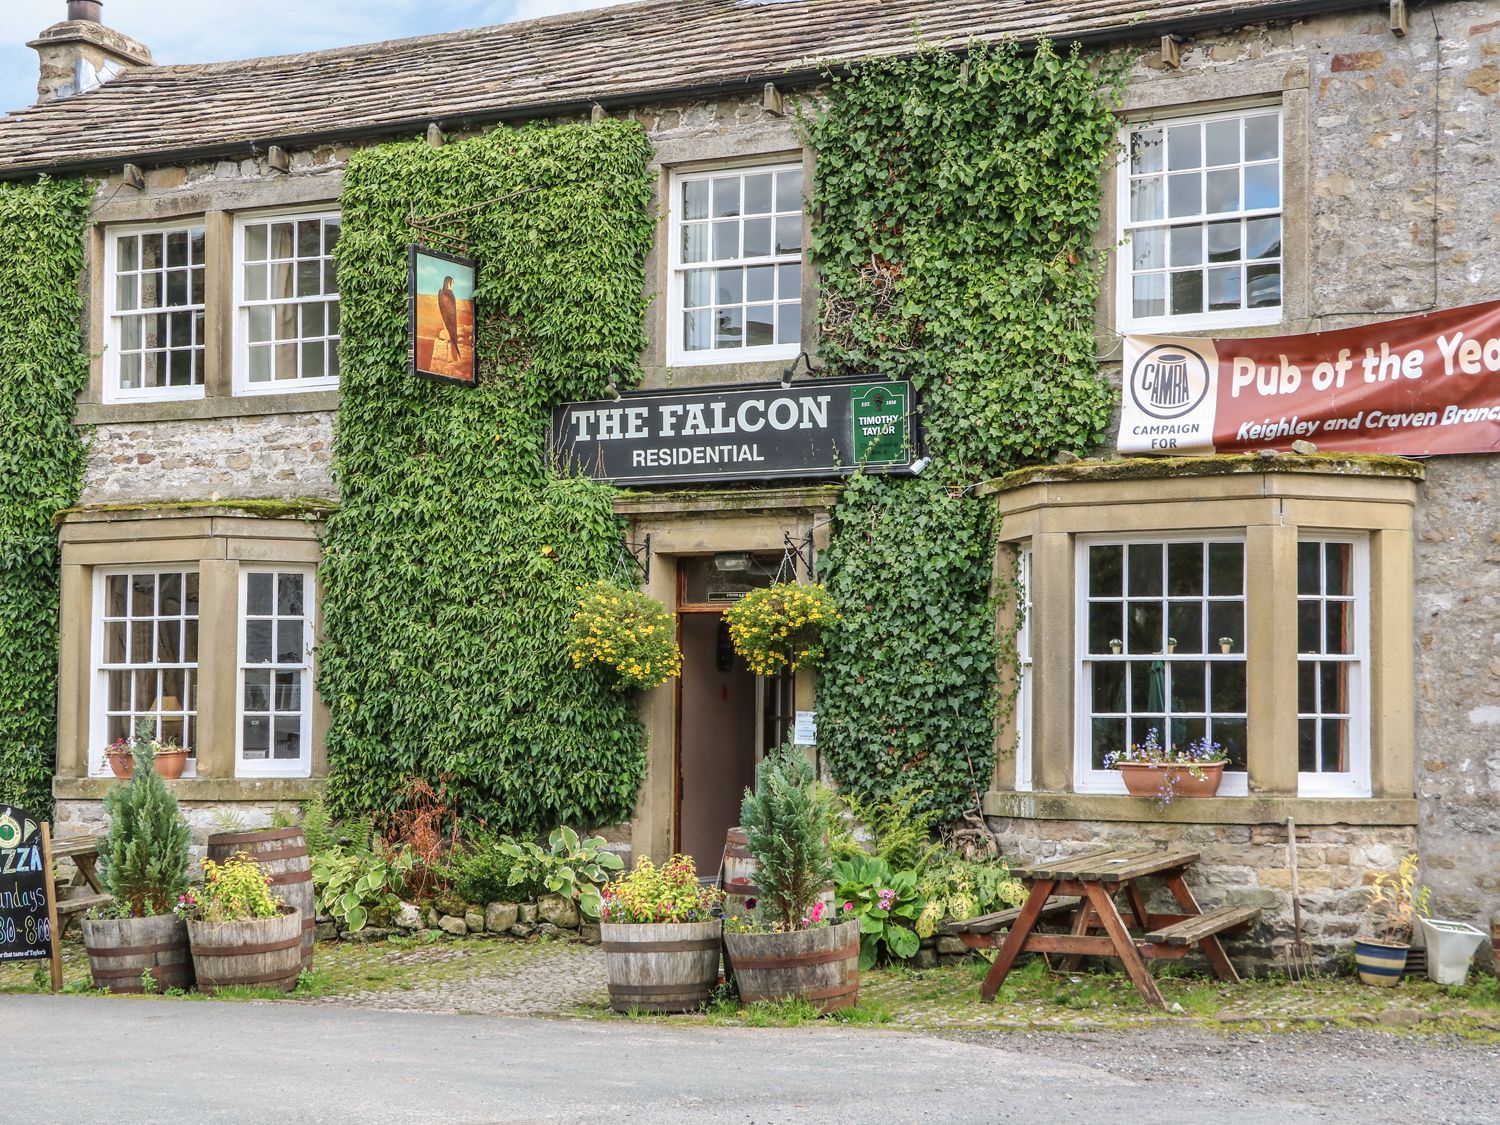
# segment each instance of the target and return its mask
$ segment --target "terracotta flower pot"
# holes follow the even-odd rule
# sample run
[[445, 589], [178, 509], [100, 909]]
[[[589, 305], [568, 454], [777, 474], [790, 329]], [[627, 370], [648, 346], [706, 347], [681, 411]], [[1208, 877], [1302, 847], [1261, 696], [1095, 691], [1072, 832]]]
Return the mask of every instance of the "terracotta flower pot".
[[133, 754], [127, 753], [107, 753], [106, 756], [111, 770], [116, 778], [122, 780], [128, 780], [133, 774]]
[[165, 779], [177, 779], [181, 777], [188, 758], [189, 752], [186, 748], [182, 749], [158, 752], [155, 756], [153, 764], [158, 774]]
[[1130, 795], [1156, 798], [1170, 792], [1173, 799], [1187, 797], [1213, 797], [1218, 791], [1227, 762], [1203, 764], [1197, 767], [1201, 777], [1195, 777], [1189, 766], [1121, 762], [1118, 767]]

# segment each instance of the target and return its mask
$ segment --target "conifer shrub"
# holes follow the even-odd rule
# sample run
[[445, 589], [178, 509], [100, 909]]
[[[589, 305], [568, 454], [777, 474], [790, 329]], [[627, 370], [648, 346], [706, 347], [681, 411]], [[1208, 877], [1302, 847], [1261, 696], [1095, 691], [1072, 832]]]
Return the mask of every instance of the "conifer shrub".
[[152, 917], [172, 912], [187, 889], [190, 834], [175, 797], [155, 769], [151, 738], [139, 731], [133, 741], [134, 767], [130, 780], [111, 786], [103, 800], [110, 827], [100, 848], [100, 874], [106, 890], [115, 897], [116, 911], [123, 917]]
[[832, 819], [832, 796], [817, 783], [811, 763], [790, 743], [762, 761], [757, 769], [757, 791], [746, 790], [741, 810], [741, 823], [747, 835], [747, 847], [757, 864], [757, 881], [761, 891], [758, 907], [759, 916], [777, 930], [789, 931], [802, 928], [800, 920], [810, 916], [822, 890], [832, 879], [832, 856], [828, 840]]

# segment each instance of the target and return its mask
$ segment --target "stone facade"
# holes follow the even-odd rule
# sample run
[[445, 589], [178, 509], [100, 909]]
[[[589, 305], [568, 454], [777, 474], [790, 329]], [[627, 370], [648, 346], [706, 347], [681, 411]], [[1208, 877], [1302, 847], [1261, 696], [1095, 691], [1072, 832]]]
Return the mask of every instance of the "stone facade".
[[81, 504], [155, 501], [308, 497], [332, 500], [337, 495], [332, 475], [332, 415], [321, 412], [201, 420], [99, 424], [92, 433]]

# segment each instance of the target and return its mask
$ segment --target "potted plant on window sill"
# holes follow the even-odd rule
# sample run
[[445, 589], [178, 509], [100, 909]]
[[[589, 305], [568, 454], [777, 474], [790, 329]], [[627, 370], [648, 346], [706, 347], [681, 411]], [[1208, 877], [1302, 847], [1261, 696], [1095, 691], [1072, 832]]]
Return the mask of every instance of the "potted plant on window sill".
[[1417, 884], [1418, 855], [1412, 852], [1402, 860], [1397, 871], [1377, 874], [1367, 888], [1369, 899], [1361, 935], [1355, 938], [1355, 958], [1358, 975], [1364, 983], [1379, 987], [1395, 987], [1401, 980], [1412, 941], [1414, 923], [1418, 915], [1426, 916], [1429, 890]]
[[137, 725], [133, 739], [118, 739], [107, 746], [104, 751], [105, 759], [115, 777], [120, 780], [129, 780], [132, 776], [136, 747], [146, 746], [150, 750], [155, 770], [162, 778], [172, 780], [179, 779], [184, 771], [189, 751], [171, 739], [155, 739], [151, 732], [151, 719], [142, 719]]
[[1212, 797], [1218, 792], [1228, 760], [1221, 745], [1206, 738], [1195, 739], [1182, 749], [1171, 743], [1161, 744], [1157, 729], [1151, 728], [1145, 741], [1105, 755], [1104, 768], [1119, 770], [1128, 792], [1134, 796], [1151, 797], [1164, 806], [1181, 797]]
[[611, 1007], [618, 1011], [684, 1012], [696, 1010], [706, 1004], [718, 979], [723, 921], [713, 915], [722, 900], [722, 892], [700, 885], [692, 857], [675, 855], [660, 870], [643, 856], [630, 874], [603, 887], [599, 918]]
[[115, 901], [81, 923], [94, 986], [118, 993], [188, 987], [193, 980], [187, 929], [174, 911], [188, 885], [190, 833], [175, 800], [154, 767], [151, 742], [143, 739], [136, 741], [132, 774], [125, 784], [111, 787], [103, 801], [110, 826], [99, 850], [101, 879]]
[[831, 796], [816, 782], [811, 764], [795, 747], [787, 746], [763, 760], [757, 770], [757, 792], [746, 791], [740, 818], [755, 862], [760, 893], [753, 917], [727, 921], [724, 936], [727, 960], [742, 1002], [804, 998], [825, 1013], [857, 1005], [861, 924], [858, 920], [840, 921], [822, 900], [834, 872], [828, 837], [832, 814]]

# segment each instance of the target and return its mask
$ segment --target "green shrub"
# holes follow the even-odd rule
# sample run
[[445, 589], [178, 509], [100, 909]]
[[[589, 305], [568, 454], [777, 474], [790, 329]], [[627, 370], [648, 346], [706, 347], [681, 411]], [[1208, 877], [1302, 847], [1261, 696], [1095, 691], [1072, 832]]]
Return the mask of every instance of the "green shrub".
[[869, 837], [869, 847], [860, 846], [852, 833], [845, 834], [840, 841], [841, 859], [868, 852], [884, 860], [894, 869], [923, 870], [930, 859], [942, 846], [932, 840], [932, 829], [941, 816], [938, 810], [921, 807], [928, 793], [918, 782], [911, 782], [896, 789], [886, 797], [863, 800], [855, 793], [841, 794], [840, 798], [854, 820]]
[[601, 887], [611, 878], [610, 873], [623, 869], [623, 860], [607, 848], [607, 842], [601, 837], [580, 838], [575, 830], [565, 826], [552, 830], [546, 851], [533, 842], [504, 841], [498, 846], [512, 861], [510, 885], [539, 887], [577, 902], [580, 912], [588, 917], [598, 918], [602, 904]]
[[240, 854], [231, 857], [221, 864], [205, 859], [202, 863], [204, 882], [192, 895], [191, 911], [199, 920], [219, 923], [271, 918], [279, 914], [279, 902], [271, 896], [269, 877], [249, 855]]
[[312, 878], [320, 910], [333, 916], [352, 931], [362, 930], [369, 922], [389, 923], [400, 908], [404, 876], [412, 869], [412, 855], [405, 849], [390, 852], [337, 845], [315, 858], [312, 869]]
[[[884, 859], [870, 856], [856, 856], [834, 863], [835, 894], [840, 917], [851, 915], [859, 920], [861, 946], [860, 969], [873, 967], [883, 952], [889, 959], [911, 959], [921, 946], [915, 925], [925, 906], [917, 890], [918, 873], [908, 870], [895, 872]], [[851, 909], [845, 912], [844, 905], [850, 903]]]
[[1002, 861], [970, 860], [959, 854], [944, 850], [930, 859], [918, 880], [917, 891], [925, 903], [916, 924], [917, 933], [923, 937], [931, 936], [945, 918], [960, 920], [977, 917], [1010, 907], [1020, 906], [1026, 899], [1025, 886], [1010, 874], [1008, 866]]
[[157, 916], [172, 912], [187, 889], [190, 854], [190, 833], [173, 794], [155, 769], [150, 733], [138, 731], [133, 743], [134, 766], [130, 780], [112, 785], [106, 793], [103, 804], [110, 826], [99, 850], [100, 874], [105, 888], [115, 899], [115, 909], [125, 917]]
[[487, 903], [497, 901], [521, 901], [535, 898], [541, 889], [540, 885], [526, 882], [512, 883], [511, 878], [516, 861], [501, 845], [512, 840], [482, 833], [460, 844], [437, 872], [453, 893], [467, 903]]
[[800, 920], [808, 916], [832, 875], [832, 859], [828, 840], [832, 817], [832, 798], [816, 780], [812, 765], [799, 749], [789, 743], [763, 759], [757, 768], [756, 791], [745, 790], [740, 819], [747, 836], [747, 848], [757, 865], [756, 877], [760, 892], [757, 914], [775, 928], [788, 931], [799, 928]]

